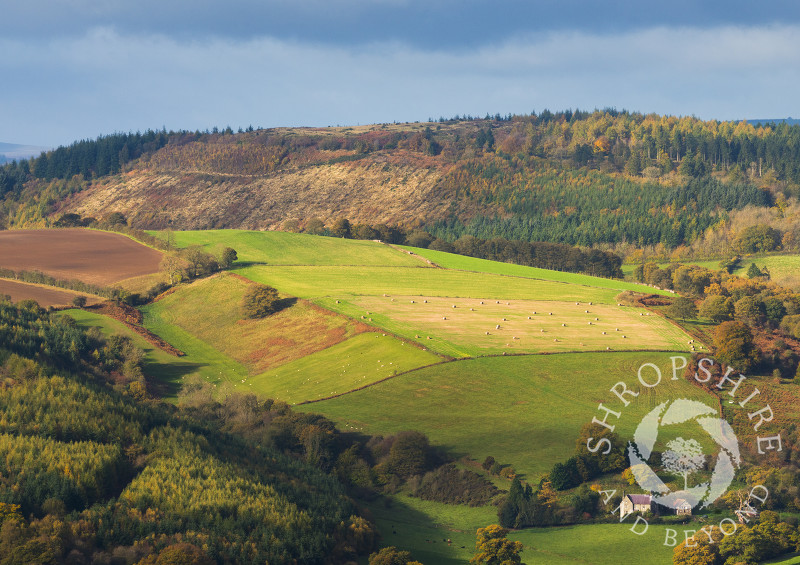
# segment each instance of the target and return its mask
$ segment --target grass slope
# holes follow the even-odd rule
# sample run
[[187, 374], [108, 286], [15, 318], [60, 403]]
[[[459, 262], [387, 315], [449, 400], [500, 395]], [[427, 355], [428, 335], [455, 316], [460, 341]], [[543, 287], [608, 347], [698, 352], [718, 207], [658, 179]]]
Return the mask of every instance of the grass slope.
[[68, 315], [76, 320], [79, 327], [86, 329], [97, 326], [106, 335], [123, 335], [129, 337], [135, 345], [145, 352], [143, 368], [144, 372], [147, 377], [156, 379], [167, 386], [168, 392], [175, 394], [180, 387], [181, 378], [185, 375], [196, 372], [210, 376], [211, 372], [192, 356], [177, 358], [155, 347], [123, 324], [111, 318], [88, 311], [76, 309], [63, 310], [59, 315]]
[[599, 402], [614, 403], [615, 397], [608, 390], [618, 381], [625, 381], [631, 389], [638, 388], [637, 371], [641, 364], [651, 362], [659, 365], [664, 375], [662, 382], [648, 394], [643, 393], [624, 412], [618, 423], [618, 430], [623, 436], [631, 434], [643, 415], [659, 402], [678, 397], [702, 400], [707, 398], [704, 392], [682, 380], [671, 381], [669, 353], [585, 353], [542, 356], [495, 357], [464, 360], [421, 369], [341, 397], [305, 405], [303, 409], [324, 414], [334, 420], [343, 428], [361, 429], [371, 434], [387, 434], [409, 429], [417, 429], [427, 434], [433, 443], [444, 446], [455, 456], [466, 454], [480, 461], [490, 454], [499, 462], [512, 464], [534, 482], [540, 473], [548, 472], [554, 463], [565, 460], [572, 454], [580, 428], [595, 416]]
[[349, 391], [415, 368], [441, 362], [441, 358], [390, 336], [370, 332], [358, 335], [325, 349], [261, 374], [249, 380], [252, 384], [252, 391], [268, 397], [279, 398], [291, 403], [313, 400]]
[[253, 374], [260, 373], [282, 364], [295, 360], [340, 342], [358, 333], [366, 331], [367, 327], [303, 301], [298, 301], [274, 314], [259, 320], [243, 319], [241, 305], [246, 291], [252, 283], [232, 275], [224, 273], [182, 287], [143, 309], [147, 319], [160, 319], [163, 325], [177, 326], [245, 367]]
[[670, 293], [644, 285], [620, 280], [603, 278], [579, 273], [570, 273], [494, 261], [427, 249], [404, 246], [399, 246], [432, 261], [440, 267], [451, 269], [545, 280], [569, 283], [599, 288], [613, 289], [618, 291], [629, 290], [645, 293], [655, 293], [669, 295]]
[[550, 301], [516, 300], [509, 301], [409, 296], [353, 296], [346, 299], [319, 299], [319, 304], [357, 319], [363, 319], [442, 354], [457, 357], [494, 355], [506, 353], [564, 352], [569, 351], [605, 351], [607, 347], [617, 350], [664, 350], [685, 351], [690, 336], [660, 316], [652, 315], [642, 308], [620, 307], [602, 304]]
[[336, 297], [348, 295], [398, 295], [464, 297], [511, 300], [515, 299], [574, 301], [616, 304], [615, 297], [619, 292], [609, 289], [601, 289], [558, 282], [537, 280], [499, 275], [442, 269], [388, 267], [302, 266], [251, 266], [235, 270], [240, 274], [252, 280], [273, 286], [286, 293], [305, 298]]
[[231, 247], [237, 251], [239, 261], [246, 262], [264, 263], [272, 265], [362, 265], [385, 266], [425, 266], [424, 262], [383, 244], [371, 241], [355, 240], [272, 231], [220, 230], [204, 230], [174, 232], [176, 245], [183, 248], [192, 245], [201, 245], [211, 251], [223, 246]]
[[[396, 495], [389, 507], [375, 504], [369, 508], [384, 536], [382, 543], [413, 552], [411, 556], [427, 565], [451, 565], [467, 563], [475, 552], [475, 533], [477, 529], [497, 522], [496, 508], [491, 506], [475, 508], [449, 505], [417, 499], [409, 496]], [[632, 520], [622, 523], [571, 526], [552, 528], [534, 528], [510, 532], [509, 538], [523, 543], [522, 561], [530, 565], [573, 565], [578, 564], [617, 565], [621, 563], [642, 563], [642, 554], [646, 554], [651, 565], [667, 565], [672, 563], [672, 548], [664, 546], [666, 525], [651, 525], [641, 537], [630, 531]], [[677, 527], [680, 537], [682, 527]]]

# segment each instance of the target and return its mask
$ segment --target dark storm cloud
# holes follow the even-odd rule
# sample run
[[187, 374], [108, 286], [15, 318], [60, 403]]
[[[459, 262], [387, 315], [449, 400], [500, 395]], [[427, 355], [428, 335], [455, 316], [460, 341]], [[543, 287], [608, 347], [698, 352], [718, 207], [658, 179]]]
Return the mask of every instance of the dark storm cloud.
[[397, 41], [424, 48], [460, 48], [500, 42], [517, 35], [568, 30], [611, 34], [635, 28], [662, 26], [716, 27], [730, 25], [756, 26], [800, 21], [800, 3], [795, 0], [742, 0], [699, 2], [695, 0], [649, 1], [635, 0], [601, 1], [571, 0], [308, 0], [140, 0], [134, 2], [128, 0], [29, 0], [4, 7], [0, 19], [0, 34], [6, 37], [73, 35], [95, 27], [111, 26], [123, 33], [140, 34], [161, 34], [185, 37], [212, 36], [234, 38], [241, 40], [267, 36], [279, 39], [353, 45], [389, 41]]
[[30, 0], [3, 7], [0, 19], [0, 141], [50, 146], [116, 131], [134, 131], [148, 128], [195, 129], [230, 126], [336, 125], [414, 120], [459, 114], [526, 113], [532, 110], [606, 107], [722, 119], [798, 115], [794, 93], [800, 89], [800, 24], [798, 2], [736, 2], [696, 5], [681, 1], [667, 3], [547, 1], [529, 2], [480, 2], [468, 0], [274, 0], [266, 2], [154, 1]]

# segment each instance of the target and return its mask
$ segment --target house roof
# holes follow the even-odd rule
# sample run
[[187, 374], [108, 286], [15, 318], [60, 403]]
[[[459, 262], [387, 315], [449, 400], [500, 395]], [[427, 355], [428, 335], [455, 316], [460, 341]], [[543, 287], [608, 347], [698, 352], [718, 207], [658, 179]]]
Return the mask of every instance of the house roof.
[[693, 506], [684, 499], [680, 498], [681, 499], [676, 499], [673, 504], [673, 507], [676, 508], [686, 507], [690, 507]]
[[644, 504], [649, 505], [651, 502], [651, 495], [644, 495], [630, 494], [632, 495], [627, 495], [627, 499], [628, 497], [634, 505], [639, 505]]

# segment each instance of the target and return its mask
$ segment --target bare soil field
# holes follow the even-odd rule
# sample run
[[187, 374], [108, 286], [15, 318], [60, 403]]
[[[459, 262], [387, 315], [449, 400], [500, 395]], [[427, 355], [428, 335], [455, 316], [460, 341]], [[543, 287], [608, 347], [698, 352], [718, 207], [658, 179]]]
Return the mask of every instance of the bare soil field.
[[34, 299], [41, 307], [58, 306], [66, 306], [71, 305], [74, 297], [81, 295], [87, 297], [87, 304], [96, 304], [103, 299], [94, 296], [67, 290], [32, 284], [18, 282], [5, 279], [0, 279], [0, 295], [7, 295], [11, 296], [11, 301], [15, 303], [27, 299]]
[[127, 279], [157, 272], [162, 255], [159, 251], [144, 246], [123, 235], [79, 228], [62, 229], [20, 230], [0, 231], [0, 266], [17, 271], [40, 271], [60, 279], [76, 279], [89, 283], [103, 286]]

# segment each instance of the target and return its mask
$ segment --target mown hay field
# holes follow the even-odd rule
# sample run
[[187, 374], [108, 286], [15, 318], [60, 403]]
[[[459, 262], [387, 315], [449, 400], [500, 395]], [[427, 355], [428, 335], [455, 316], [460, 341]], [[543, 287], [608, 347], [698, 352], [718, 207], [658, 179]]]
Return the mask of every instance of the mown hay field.
[[488, 355], [569, 351], [656, 350], [688, 351], [691, 337], [674, 324], [644, 309], [597, 303], [530, 300], [489, 300], [391, 295], [387, 296], [357, 296], [321, 299], [318, 303], [328, 308], [381, 327], [442, 354], [454, 357], [471, 357]]

